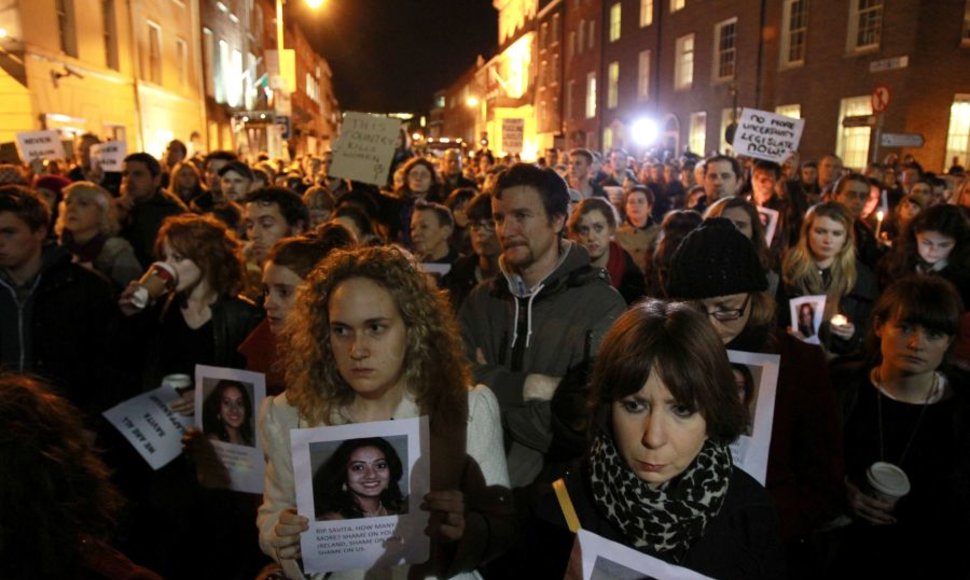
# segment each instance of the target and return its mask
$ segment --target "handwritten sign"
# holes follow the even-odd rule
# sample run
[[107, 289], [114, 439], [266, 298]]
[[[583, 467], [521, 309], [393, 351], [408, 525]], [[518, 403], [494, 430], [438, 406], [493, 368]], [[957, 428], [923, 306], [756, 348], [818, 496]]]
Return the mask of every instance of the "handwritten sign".
[[507, 153], [519, 153], [522, 151], [524, 135], [524, 119], [520, 118], [506, 118], [502, 120], [502, 149]]
[[91, 160], [101, 166], [102, 170], [113, 172], [121, 172], [123, 168], [123, 160], [127, 154], [127, 147], [125, 141], [108, 141], [103, 143], [92, 145], [90, 149]]
[[769, 112], [745, 108], [742, 112], [732, 146], [739, 155], [783, 163], [798, 147], [804, 127], [804, 120], [789, 117]]
[[178, 392], [169, 385], [163, 386], [128, 400], [104, 412], [103, 416], [124, 436], [154, 470], [160, 469], [182, 453], [181, 435], [192, 423], [192, 418], [170, 411], [169, 404], [179, 398]]
[[57, 131], [51, 130], [38, 131], [17, 133], [16, 137], [19, 154], [22, 160], [27, 163], [39, 160], [63, 160], [67, 158], [63, 144]]
[[333, 153], [333, 161], [330, 172], [334, 176], [375, 185], [382, 186], [386, 183], [391, 163], [400, 133], [401, 124], [399, 120], [382, 116], [353, 112], [347, 112], [344, 118], [341, 134], [334, 144]]

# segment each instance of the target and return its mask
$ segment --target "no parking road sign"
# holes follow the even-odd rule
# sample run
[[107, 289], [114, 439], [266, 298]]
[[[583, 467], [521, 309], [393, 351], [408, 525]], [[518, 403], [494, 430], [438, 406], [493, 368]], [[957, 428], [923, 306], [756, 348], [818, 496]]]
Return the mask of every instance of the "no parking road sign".
[[889, 87], [884, 85], [880, 85], [875, 88], [871, 96], [871, 105], [874, 113], [882, 113], [886, 111], [891, 101], [891, 95]]

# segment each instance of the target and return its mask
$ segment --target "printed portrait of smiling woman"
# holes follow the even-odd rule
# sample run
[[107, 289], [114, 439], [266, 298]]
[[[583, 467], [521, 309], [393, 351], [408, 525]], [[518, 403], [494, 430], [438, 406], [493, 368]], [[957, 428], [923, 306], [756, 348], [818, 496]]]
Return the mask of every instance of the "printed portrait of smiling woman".
[[241, 382], [230, 380], [220, 380], [203, 404], [203, 424], [205, 433], [209, 439], [217, 440], [232, 444], [243, 445], [251, 447], [255, 445], [254, 436], [253, 407], [251, 395], [246, 387]]
[[364, 438], [344, 441], [316, 473], [313, 481], [315, 513], [318, 521], [399, 515], [407, 512], [407, 501], [400, 489], [399, 482], [403, 473], [403, 464], [395, 448], [383, 438]]

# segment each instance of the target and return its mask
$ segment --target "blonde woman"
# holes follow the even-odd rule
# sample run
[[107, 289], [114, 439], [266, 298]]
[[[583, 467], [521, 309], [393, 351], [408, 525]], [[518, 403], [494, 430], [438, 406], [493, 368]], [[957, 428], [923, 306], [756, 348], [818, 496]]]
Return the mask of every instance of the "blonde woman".
[[119, 290], [141, 275], [142, 269], [129, 242], [116, 235], [121, 228], [111, 208], [111, 195], [107, 190], [92, 182], [80, 181], [65, 187], [55, 228], [61, 244], [74, 255], [74, 261], [101, 273], [111, 280]]
[[[827, 296], [822, 327], [818, 330], [823, 343], [832, 354], [846, 354], [858, 349], [873, 304], [879, 293], [874, 274], [856, 258], [852, 215], [847, 207], [837, 202], [825, 202], [810, 208], [803, 222], [798, 242], [784, 257], [782, 270], [783, 276], [781, 318], [784, 323], [790, 325], [785, 307], [787, 300], [798, 296], [823, 294]], [[841, 314], [845, 320], [837, 319], [838, 324], [832, 322], [833, 317]]]

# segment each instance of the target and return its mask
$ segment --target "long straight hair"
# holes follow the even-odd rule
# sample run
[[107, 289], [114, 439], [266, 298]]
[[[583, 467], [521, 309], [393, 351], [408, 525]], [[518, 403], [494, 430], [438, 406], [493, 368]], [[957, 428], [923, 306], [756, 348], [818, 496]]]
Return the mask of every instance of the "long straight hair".
[[[801, 227], [798, 243], [785, 256], [783, 262], [783, 279], [785, 284], [805, 294], [827, 294], [840, 297], [849, 293], [855, 285], [857, 278], [855, 251], [855, 236], [853, 228], [853, 219], [848, 209], [843, 204], [831, 201], [818, 204], [809, 209]], [[816, 219], [826, 217], [839, 223], [846, 229], [846, 241], [831, 266], [831, 282], [826, 286], [819, 271], [809, 245], [810, 233]]]

